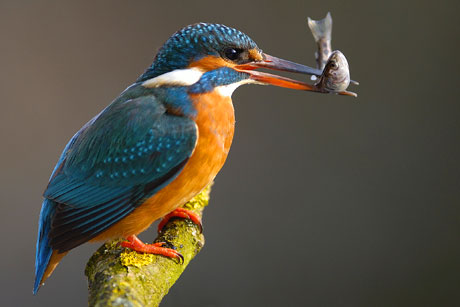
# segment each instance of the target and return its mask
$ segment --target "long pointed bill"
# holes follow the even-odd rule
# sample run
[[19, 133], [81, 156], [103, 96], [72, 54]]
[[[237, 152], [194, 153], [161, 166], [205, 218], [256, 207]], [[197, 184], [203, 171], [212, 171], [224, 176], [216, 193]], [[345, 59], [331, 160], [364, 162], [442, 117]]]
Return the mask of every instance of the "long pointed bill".
[[295, 80], [285, 77], [267, 73], [258, 71], [250, 70], [237, 70], [250, 74], [250, 79], [258, 82], [258, 83], [274, 85], [275, 86], [293, 89], [299, 90], [312, 91], [319, 91], [315, 86], [299, 81]]
[[[309, 75], [314, 75], [320, 77], [323, 73], [321, 70], [304, 65], [293, 62], [286, 60], [281, 59], [264, 53], [265, 60], [260, 67], [264, 67], [270, 69], [278, 70]], [[350, 79], [350, 83], [355, 85], [359, 85], [359, 82]], [[279, 69], [280, 65], [284, 69]]]
[[321, 70], [293, 62], [275, 57], [264, 53], [264, 61], [260, 62], [261, 63], [257, 66], [275, 70], [284, 71], [303, 74], [310, 75], [321, 76], [322, 72]]
[[320, 92], [320, 90], [313, 85], [300, 81], [295, 80], [285, 77], [253, 70], [259, 68], [264, 68], [281, 71], [291, 72], [309, 75], [315, 75], [320, 76], [322, 72], [319, 70], [300, 64], [281, 59], [265, 54], [264, 55], [264, 60], [244, 64], [235, 66], [234, 69], [249, 74], [251, 79], [262, 84], [270, 84], [276, 86], [293, 89], [300, 90]]
[[[285, 60], [265, 54], [263, 54], [264, 59], [260, 61], [256, 61], [235, 66], [234, 69], [249, 74], [251, 79], [262, 84], [268, 84], [280, 87], [288, 88], [292, 89], [328, 93], [325, 90], [313, 85], [300, 81], [295, 80], [285, 77], [254, 70], [258, 68], [263, 68], [309, 75], [322, 76], [322, 71], [311, 67]], [[341, 95], [356, 96], [355, 93], [345, 91], [337, 93]]]

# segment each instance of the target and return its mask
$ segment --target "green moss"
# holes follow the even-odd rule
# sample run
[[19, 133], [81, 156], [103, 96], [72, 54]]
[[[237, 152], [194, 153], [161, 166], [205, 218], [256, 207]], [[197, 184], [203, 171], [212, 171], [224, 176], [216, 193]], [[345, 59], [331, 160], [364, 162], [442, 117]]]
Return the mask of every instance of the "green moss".
[[[158, 306], [162, 299], [168, 292], [170, 288], [180, 276], [188, 264], [204, 245], [204, 236], [200, 232], [197, 226], [187, 219], [174, 219], [164, 226], [162, 233], [154, 241], [159, 242], [166, 242], [168, 248], [176, 248], [184, 257], [184, 263], [180, 264], [173, 259], [157, 255], [139, 253], [123, 248], [119, 244], [120, 240], [115, 240], [104, 244], [96, 251], [88, 262], [85, 273], [88, 278], [89, 286], [89, 306]], [[209, 202], [210, 185], [183, 207], [195, 212], [201, 217], [203, 209]]]
[[153, 263], [154, 259], [155, 259], [155, 255], [151, 254], [146, 254], [138, 253], [134, 251], [131, 251], [127, 250], [120, 254], [120, 261], [123, 266], [130, 266], [141, 267]]

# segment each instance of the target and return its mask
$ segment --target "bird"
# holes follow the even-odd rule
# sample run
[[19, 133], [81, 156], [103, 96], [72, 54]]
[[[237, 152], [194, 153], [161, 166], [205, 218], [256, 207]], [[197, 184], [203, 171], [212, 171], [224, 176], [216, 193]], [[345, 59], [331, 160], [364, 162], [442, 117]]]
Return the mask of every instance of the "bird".
[[221, 24], [197, 23], [185, 27], [173, 34], [158, 51], [151, 65], [128, 87], [104, 109], [81, 128], [66, 145], [51, 175], [44, 193], [39, 219], [38, 234], [36, 245], [34, 295], [52, 273], [60, 261], [69, 251], [86, 242], [106, 241], [115, 238], [124, 238], [123, 246], [139, 252], [151, 253], [173, 258], [181, 258], [180, 253], [173, 249], [163, 247], [161, 243], [145, 244], [136, 236], [160, 218], [182, 217], [191, 219], [196, 224], [201, 225], [197, 216], [181, 207], [211, 183], [224, 164], [230, 149], [234, 132], [235, 118], [231, 95], [235, 89], [244, 84], [273, 85], [286, 88], [308, 91], [318, 91], [315, 87], [307, 83], [257, 70], [261, 68], [320, 76], [322, 71], [265, 54], [249, 36], [238, 30]]

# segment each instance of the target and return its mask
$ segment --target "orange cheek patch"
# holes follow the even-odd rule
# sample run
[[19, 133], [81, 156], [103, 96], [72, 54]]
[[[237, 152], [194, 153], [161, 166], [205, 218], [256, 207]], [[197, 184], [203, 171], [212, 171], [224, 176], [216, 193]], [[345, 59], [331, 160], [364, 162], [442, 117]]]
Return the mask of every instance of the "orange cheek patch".
[[255, 49], [250, 49], [248, 53], [249, 53], [249, 58], [254, 61], [262, 61], [263, 59], [263, 57], [259, 50]]
[[191, 68], [197, 68], [204, 71], [209, 71], [217, 69], [223, 67], [231, 67], [235, 66], [234, 64], [230, 63], [219, 57], [213, 56], [207, 56], [197, 61], [191, 63], [188, 67]]

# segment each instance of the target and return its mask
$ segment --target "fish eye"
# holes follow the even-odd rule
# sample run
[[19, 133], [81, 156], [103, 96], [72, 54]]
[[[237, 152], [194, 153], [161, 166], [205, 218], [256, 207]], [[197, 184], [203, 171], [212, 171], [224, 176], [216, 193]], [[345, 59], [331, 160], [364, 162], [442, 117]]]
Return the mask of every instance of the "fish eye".
[[330, 61], [330, 67], [336, 69], [334, 68], [338, 68], [338, 66], [336, 62], [332, 61], [331, 63]]
[[234, 48], [226, 48], [224, 51], [224, 56], [228, 59], [232, 61], [233, 61], [237, 60], [240, 56], [240, 55], [243, 51], [242, 49]]

